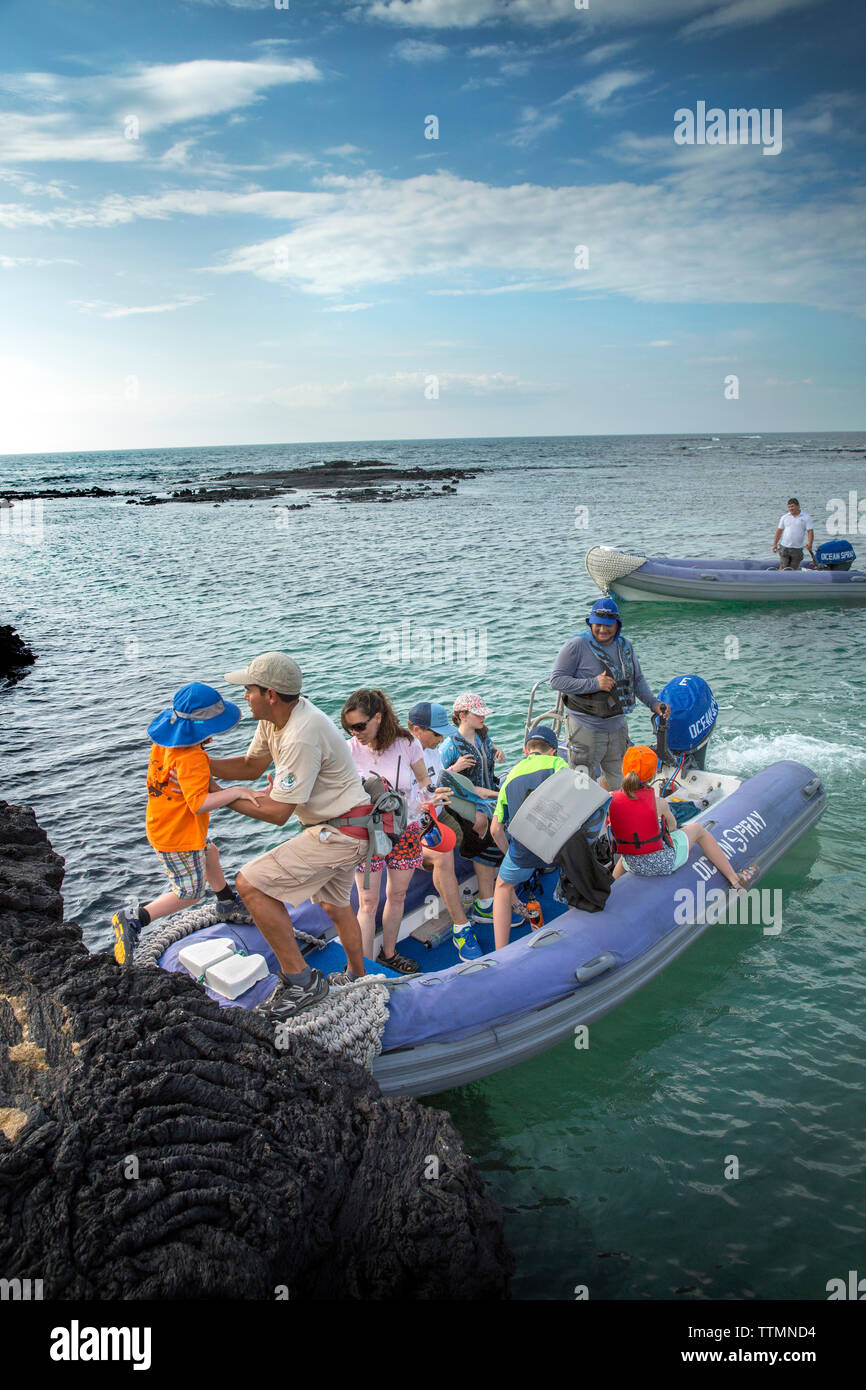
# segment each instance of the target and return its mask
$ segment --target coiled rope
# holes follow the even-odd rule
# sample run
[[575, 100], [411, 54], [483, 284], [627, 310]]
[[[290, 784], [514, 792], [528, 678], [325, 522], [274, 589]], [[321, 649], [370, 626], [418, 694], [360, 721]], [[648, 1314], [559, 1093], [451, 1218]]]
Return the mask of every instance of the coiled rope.
[[[345, 986], [332, 985], [327, 996], [321, 1003], [292, 1019], [275, 1021], [275, 1047], [284, 1051], [289, 1035], [307, 1037], [328, 1051], [348, 1058], [369, 1070], [375, 1057], [381, 1052], [382, 1038], [387, 1021], [389, 992], [383, 975], [368, 976]], [[230, 932], [232, 923], [249, 924], [249, 918], [243, 909], [236, 909], [227, 919], [219, 918], [216, 903], [212, 902], [176, 914], [143, 936], [134, 956], [135, 964], [156, 966], [164, 952], [172, 945], [203, 928], [220, 923]], [[296, 940], [319, 951], [325, 949], [329, 943], [295, 928]]]

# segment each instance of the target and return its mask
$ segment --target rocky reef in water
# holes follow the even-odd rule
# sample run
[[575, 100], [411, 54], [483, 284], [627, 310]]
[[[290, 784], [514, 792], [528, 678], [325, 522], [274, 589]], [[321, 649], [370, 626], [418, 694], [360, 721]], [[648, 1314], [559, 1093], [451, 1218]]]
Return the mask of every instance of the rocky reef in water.
[[490, 1299], [506, 1297], [513, 1265], [499, 1207], [488, 1197], [448, 1115], [408, 1099], [384, 1098], [368, 1073], [299, 1039], [279, 1051], [265, 1017], [239, 1009], [219, 1009], [189, 978], [150, 967], [118, 968], [111, 956], [88, 953], [77, 924], [63, 921], [63, 865], [31, 811], [0, 802], [0, 1277], [43, 1280], [45, 1299], [321, 1298]]
[[0, 626], [0, 687], [13, 684], [24, 677], [36, 660], [36, 656], [11, 626]]

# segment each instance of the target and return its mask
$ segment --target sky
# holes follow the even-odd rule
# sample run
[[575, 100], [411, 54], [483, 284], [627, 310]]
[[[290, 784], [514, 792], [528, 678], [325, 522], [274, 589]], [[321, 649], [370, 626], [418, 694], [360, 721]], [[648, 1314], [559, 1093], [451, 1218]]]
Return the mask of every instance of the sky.
[[[864, 427], [864, 148], [864, 29], [860, 0], [268, 0], [0, 1], [0, 454], [253, 443], [540, 435], [856, 430]], [[764, 113], [746, 129], [729, 111]]]

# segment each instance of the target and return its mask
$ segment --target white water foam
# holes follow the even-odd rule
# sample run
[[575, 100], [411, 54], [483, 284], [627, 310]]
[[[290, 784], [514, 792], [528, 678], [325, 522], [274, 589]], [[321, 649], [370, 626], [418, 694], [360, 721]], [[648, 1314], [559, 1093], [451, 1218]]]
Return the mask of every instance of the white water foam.
[[833, 742], [803, 734], [779, 733], [767, 736], [743, 735], [734, 737], [727, 743], [714, 744], [707, 757], [712, 769], [724, 772], [752, 775], [771, 763], [787, 759], [801, 762], [817, 773], [822, 775], [851, 766], [866, 769], [866, 751], [851, 744]]

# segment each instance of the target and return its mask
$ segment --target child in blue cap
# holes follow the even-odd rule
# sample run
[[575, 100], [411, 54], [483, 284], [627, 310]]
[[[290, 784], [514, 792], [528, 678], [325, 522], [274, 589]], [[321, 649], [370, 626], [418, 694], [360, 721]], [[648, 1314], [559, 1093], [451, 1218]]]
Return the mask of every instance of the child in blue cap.
[[134, 911], [123, 908], [113, 915], [114, 953], [117, 964], [129, 966], [142, 929], [152, 921], [193, 905], [202, 897], [205, 879], [218, 897], [218, 916], [225, 921], [233, 910], [242, 906], [237, 894], [227, 886], [216, 845], [207, 838], [209, 812], [244, 799], [258, 804], [260, 794], [247, 787], [220, 788], [211, 776], [209, 759], [203, 745], [215, 734], [233, 728], [241, 719], [239, 706], [223, 700], [216, 689], [195, 681], [177, 692], [171, 706], [163, 711], [147, 730], [153, 742], [147, 773], [148, 803], [146, 817], [146, 835], [166, 871], [171, 891]]

